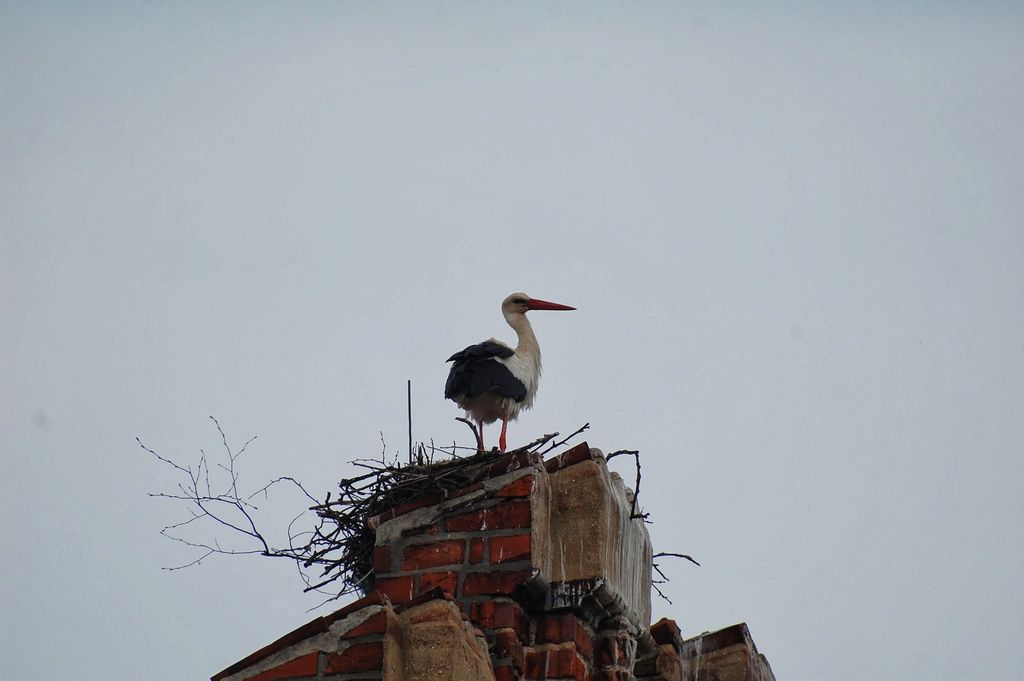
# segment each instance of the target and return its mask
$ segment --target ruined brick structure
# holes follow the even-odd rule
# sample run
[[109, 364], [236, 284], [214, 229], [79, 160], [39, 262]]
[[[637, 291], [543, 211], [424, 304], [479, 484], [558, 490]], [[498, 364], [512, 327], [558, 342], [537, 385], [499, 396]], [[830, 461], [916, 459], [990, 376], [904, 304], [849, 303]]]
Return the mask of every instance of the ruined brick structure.
[[617, 475], [609, 471], [600, 452], [584, 443], [545, 461], [539, 455], [522, 452], [499, 456], [465, 487], [442, 498], [421, 499], [366, 520], [377, 531], [374, 555], [375, 591], [330, 615], [315, 619], [212, 677], [214, 681], [277, 681], [305, 679], [408, 681], [538, 681], [548, 679], [589, 681], [775, 681], [765, 660], [756, 650], [744, 624], [684, 641], [674, 621], [664, 619], [651, 626], [651, 544], [643, 521], [631, 518], [632, 494]]

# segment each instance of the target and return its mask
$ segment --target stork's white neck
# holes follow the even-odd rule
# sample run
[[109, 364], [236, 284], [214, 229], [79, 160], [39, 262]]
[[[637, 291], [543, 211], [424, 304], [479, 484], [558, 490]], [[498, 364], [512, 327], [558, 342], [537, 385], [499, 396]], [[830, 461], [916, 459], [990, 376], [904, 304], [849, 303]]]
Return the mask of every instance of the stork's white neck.
[[541, 360], [539, 345], [530, 323], [527, 317], [524, 313], [514, 312], [509, 313], [504, 313], [505, 321], [517, 332], [518, 342], [515, 352], [521, 356], [533, 360], [539, 369]]

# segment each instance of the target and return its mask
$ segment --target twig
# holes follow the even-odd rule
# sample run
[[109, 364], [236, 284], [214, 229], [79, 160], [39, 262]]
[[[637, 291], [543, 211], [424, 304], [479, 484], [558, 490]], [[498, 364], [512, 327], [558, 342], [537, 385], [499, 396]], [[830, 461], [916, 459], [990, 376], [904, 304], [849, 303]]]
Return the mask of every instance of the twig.
[[553, 432], [555, 433], [546, 434], [538, 438], [520, 449], [521, 450], [525, 450], [532, 453], [535, 453], [543, 446], [553, 438], [558, 436], [559, 432]]
[[637, 512], [637, 506], [640, 492], [641, 476], [641, 468], [638, 450], [619, 450], [606, 456], [606, 462], [617, 456], [622, 455], [628, 455], [634, 457], [636, 469], [636, 475], [630, 519], [640, 519], [646, 523], [650, 515], [649, 513]]
[[659, 589], [658, 585], [667, 583], [670, 581], [667, 575], [661, 570], [659, 565], [655, 560], [662, 557], [675, 557], [685, 559], [700, 567], [700, 564], [689, 555], [670, 552], [660, 552], [652, 555], [652, 568], [663, 579], [657, 580], [652, 580], [651, 584], [653, 588], [660, 597], [670, 604], [673, 602]]
[[266, 499], [269, 488], [279, 482], [286, 481], [293, 483], [306, 497], [314, 503], [319, 503], [319, 500], [312, 496], [303, 486], [299, 481], [289, 476], [281, 476], [272, 480], [262, 488], [251, 494], [248, 498], [250, 499], [258, 494], [263, 493]]
[[463, 417], [455, 417], [455, 420], [462, 422], [469, 426], [473, 433], [478, 446], [477, 449], [478, 452], [484, 452], [484, 447], [482, 437], [482, 431], [479, 431], [476, 425], [469, 420]]
[[[306, 591], [320, 593], [327, 597], [317, 608], [349, 593], [372, 589], [375, 531], [367, 521], [404, 504], [431, 496], [442, 498], [482, 480], [493, 463], [494, 453], [482, 451], [480, 429], [468, 419], [458, 418], [472, 430], [478, 447], [442, 446], [420, 443], [404, 467], [399, 453], [389, 462], [385, 438], [381, 432], [381, 458], [351, 460], [360, 473], [340, 481], [337, 488], [318, 501], [299, 481], [289, 476], [276, 477], [254, 491], [243, 491], [236, 461], [255, 438], [250, 438], [237, 452], [232, 450], [218, 421], [211, 416], [220, 437], [224, 461], [212, 461], [202, 449], [196, 466], [184, 466], [154, 451], [137, 438], [140, 447], [165, 465], [172, 466], [180, 480], [168, 492], [153, 492], [151, 496], [171, 499], [186, 506], [187, 517], [162, 529], [163, 535], [199, 552], [195, 558], [167, 570], [198, 565], [215, 554], [232, 555], [257, 554], [294, 561]], [[304, 494], [306, 511], [294, 516], [287, 525], [287, 541], [281, 544], [270, 542], [257, 520], [258, 509], [252, 502], [259, 496], [269, 500], [270, 491], [286, 482]], [[546, 435], [511, 453], [542, 454], [561, 446], [589, 428], [589, 422], [562, 439], [557, 432]], [[199, 534], [208, 524], [228, 528], [233, 536], [241, 536], [242, 544], [221, 545], [219, 538], [205, 539]], [[631, 518], [647, 521], [648, 514], [639, 511], [640, 464], [637, 452], [624, 450], [608, 455], [608, 460], [624, 453], [635, 457], [637, 470], [636, 491], [632, 501]], [[655, 564], [654, 588], [668, 580], [659, 566]], [[302, 527], [302, 518], [313, 518], [312, 526]], [[656, 557], [690, 557], [680, 554], [665, 554]]]
[[[295, 559], [301, 552], [273, 547], [261, 533], [252, 514], [257, 507], [246, 501], [263, 492], [265, 499], [271, 486], [283, 481], [292, 482], [310, 501], [317, 502], [296, 479], [286, 476], [276, 478], [259, 490], [243, 498], [238, 491], [238, 474], [234, 463], [257, 437], [250, 438], [236, 453], [228, 444], [225, 432], [216, 417], [210, 416], [217, 429], [226, 458], [226, 464], [217, 462], [216, 467], [226, 472], [228, 479], [225, 491], [218, 494], [212, 492], [209, 461], [204, 450], [200, 449], [200, 459], [195, 469], [183, 466], [161, 455], [137, 438], [137, 442], [143, 450], [182, 473], [187, 480], [176, 485], [181, 494], [149, 493], [149, 496], [188, 502], [187, 510], [190, 516], [187, 520], [165, 526], [160, 533], [172, 540], [204, 552], [192, 561], [164, 569], [177, 570], [199, 564], [212, 554], [235, 555], [257, 554]], [[256, 542], [256, 548], [225, 548], [217, 541], [193, 541], [176, 533], [187, 526], [194, 527], [200, 520], [208, 520]]]
[[540, 452], [542, 456], [556, 448], [565, 444], [574, 437], [589, 429], [590, 426], [589, 421], [561, 441], [554, 442], [546, 449], [542, 452]]
[[659, 552], [661, 553], [654, 554], [651, 558], [668, 557], [673, 557], [682, 558], [687, 560], [700, 567], [700, 563], [690, 556], [685, 554], [666, 552]]

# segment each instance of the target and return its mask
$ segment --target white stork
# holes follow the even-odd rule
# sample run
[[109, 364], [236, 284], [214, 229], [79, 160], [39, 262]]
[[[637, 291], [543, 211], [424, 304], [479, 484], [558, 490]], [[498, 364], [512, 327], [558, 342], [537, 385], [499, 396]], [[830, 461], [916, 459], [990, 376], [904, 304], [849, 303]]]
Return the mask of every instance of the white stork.
[[530, 310], [576, 310], [574, 307], [532, 298], [524, 293], [513, 293], [503, 300], [501, 307], [504, 318], [517, 334], [518, 342], [515, 349], [493, 338], [467, 348], [451, 356], [447, 361], [453, 363], [445, 387], [445, 397], [454, 401], [479, 425], [479, 448], [483, 452], [483, 424], [502, 420], [502, 428], [499, 440], [499, 450], [505, 452], [507, 421], [516, 419], [520, 411], [531, 407], [536, 394], [541, 373], [541, 356], [538, 343], [526, 314]]

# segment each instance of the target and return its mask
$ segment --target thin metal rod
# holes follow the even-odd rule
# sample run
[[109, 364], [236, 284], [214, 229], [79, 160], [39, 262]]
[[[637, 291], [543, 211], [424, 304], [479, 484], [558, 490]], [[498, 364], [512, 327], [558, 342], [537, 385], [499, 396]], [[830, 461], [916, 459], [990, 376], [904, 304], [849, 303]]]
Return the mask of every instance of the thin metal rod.
[[411, 466], [413, 459], [412, 425], [411, 404], [411, 379], [407, 379], [407, 411], [408, 433], [408, 461]]

